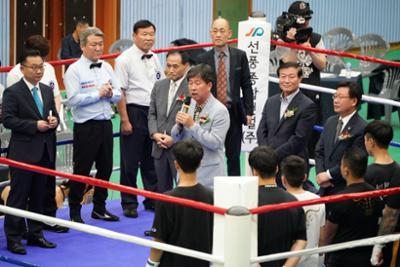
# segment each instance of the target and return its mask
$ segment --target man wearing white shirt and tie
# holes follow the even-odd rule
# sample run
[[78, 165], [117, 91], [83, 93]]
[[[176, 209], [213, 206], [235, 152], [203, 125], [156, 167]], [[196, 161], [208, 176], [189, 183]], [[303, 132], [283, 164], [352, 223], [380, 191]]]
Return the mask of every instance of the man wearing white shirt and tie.
[[[115, 71], [124, 93], [118, 107], [121, 118], [121, 134], [120, 141], [121, 163], [121, 184], [132, 187], [137, 187], [136, 177], [140, 165], [141, 176], [145, 190], [152, 191], [156, 191], [157, 181], [153, 158], [151, 157], [152, 141], [149, 134], [148, 123], [148, 116], [150, 101], [150, 96], [155, 82], [163, 78], [163, 71], [156, 55], [150, 49], [154, 46], [156, 27], [149, 20], [140, 20], [135, 23], [133, 29], [133, 46], [122, 53], [116, 60]], [[137, 211], [138, 202], [136, 196], [124, 193], [121, 193], [121, 204], [126, 217], [136, 218], [138, 216]], [[145, 199], [144, 203], [145, 209], [154, 210], [154, 202], [150, 199]]]
[[174, 163], [174, 159], [171, 150], [174, 142], [171, 136], [171, 130], [175, 122], [176, 113], [181, 110], [185, 98], [189, 95], [188, 90], [188, 84], [186, 78], [186, 74], [189, 68], [189, 57], [186, 52], [172, 51], [167, 54], [167, 60], [166, 67], [169, 74], [169, 78], [164, 79], [155, 83], [151, 94], [151, 98], [148, 121], [149, 133], [153, 141], [152, 156], [154, 159], [155, 168], [157, 175], [157, 190], [161, 193], [172, 189], [175, 181], [176, 183], [176, 171]]

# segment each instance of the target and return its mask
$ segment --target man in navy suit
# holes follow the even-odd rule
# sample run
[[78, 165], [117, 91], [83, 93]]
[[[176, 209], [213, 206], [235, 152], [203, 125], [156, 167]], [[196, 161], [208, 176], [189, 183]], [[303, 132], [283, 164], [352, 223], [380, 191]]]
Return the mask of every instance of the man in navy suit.
[[361, 103], [362, 93], [362, 89], [354, 82], [345, 81], [340, 83], [336, 87], [336, 92], [333, 96], [333, 100], [334, 110], [338, 115], [331, 116], [325, 123], [323, 132], [317, 144], [315, 153], [317, 181], [321, 188], [320, 191], [321, 195], [332, 195], [345, 188], [346, 183], [340, 172], [340, 162], [344, 152], [347, 148], [354, 147], [358, 147], [366, 152], [364, 142], [364, 129], [367, 123], [358, 115], [357, 110]]
[[[230, 125], [225, 142], [225, 153], [227, 158], [228, 172], [228, 176], [240, 176], [240, 157], [242, 138], [242, 124], [248, 125], [252, 123], [253, 107], [253, 92], [251, 84], [249, 65], [247, 57], [245, 52], [235, 48], [229, 47], [227, 42], [232, 35], [232, 31], [228, 21], [223, 18], [217, 18], [213, 23], [210, 32], [214, 48], [199, 56], [198, 63], [202, 63], [210, 65], [216, 74], [217, 80], [213, 85], [211, 92], [216, 98], [226, 106], [229, 112], [230, 120]], [[240, 89], [242, 93], [243, 101], [240, 96]]]
[[[258, 145], [266, 145], [271, 147], [276, 151], [280, 161], [290, 155], [296, 155], [308, 162], [308, 142], [312, 132], [312, 128], [316, 121], [317, 117], [317, 106], [299, 90], [302, 74], [302, 70], [296, 62], [287, 62], [281, 64], [277, 71], [281, 93], [268, 98], [264, 107], [261, 120], [257, 130]], [[281, 179], [277, 179], [278, 185], [282, 185]]]
[[[21, 59], [21, 70], [23, 77], [20, 81], [5, 90], [3, 98], [3, 123], [5, 127], [11, 130], [11, 137], [8, 150], [8, 158], [25, 163], [32, 164], [48, 168], [54, 165], [56, 149], [56, 139], [55, 130], [58, 126], [59, 118], [55, 105], [53, 92], [51, 88], [39, 82], [44, 74], [44, 63], [39, 51], [35, 50], [27, 50]], [[46, 191], [47, 175], [16, 168], [10, 166], [11, 182], [11, 189], [7, 203], [12, 208], [25, 209], [37, 213], [43, 213], [44, 198]], [[7, 249], [13, 253], [20, 254], [26, 254], [26, 250], [21, 243], [22, 235], [25, 230], [24, 218], [5, 215], [4, 229], [7, 237]], [[50, 242], [45, 239], [42, 232], [43, 223], [28, 219], [28, 240], [26, 244], [46, 248], [56, 248], [55, 244]]]

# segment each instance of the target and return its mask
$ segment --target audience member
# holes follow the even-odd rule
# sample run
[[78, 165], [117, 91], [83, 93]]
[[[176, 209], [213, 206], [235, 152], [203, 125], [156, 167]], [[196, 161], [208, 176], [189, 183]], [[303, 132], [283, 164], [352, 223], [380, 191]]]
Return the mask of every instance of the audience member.
[[202, 63], [191, 68], [187, 75], [189, 91], [192, 97], [190, 105], [187, 112], [183, 111], [178, 112], [176, 118], [176, 123], [172, 129], [171, 135], [175, 142], [186, 139], [195, 139], [203, 146], [204, 152], [204, 156], [198, 171], [198, 180], [203, 186], [213, 187], [213, 180], [215, 176], [224, 176], [224, 153], [223, 153], [225, 138], [229, 128], [229, 114], [227, 108], [211, 94], [211, 89], [215, 80], [214, 73], [210, 66]]
[[[303, 182], [307, 180], [307, 165], [304, 159], [294, 155], [288, 157], [283, 160], [281, 165], [282, 169], [282, 176], [283, 184], [288, 192], [295, 196], [299, 201], [319, 198], [319, 196], [313, 193], [303, 190]], [[303, 206], [303, 209], [306, 216], [307, 242], [307, 249], [318, 247], [320, 239], [320, 234], [325, 224], [325, 204], [320, 204], [316, 205]], [[297, 267], [322, 266], [323, 260], [320, 261], [318, 253], [301, 257], [300, 262], [296, 265]]]
[[[264, 213], [258, 215], [258, 255], [261, 256], [289, 251], [301, 250], [305, 248], [307, 243], [305, 214], [302, 208], [294, 208]], [[271, 148], [267, 146], [258, 146], [250, 153], [248, 161], [252, 171], [253, 175], [258, 177], [259, 181], [258, 206], [297, 201], [295, 197], [281, 188], [277, 186], [275, 176], [278, 170], [278, 164], [279, 160], [277, 153]], [[296, 266], [301, 257], [292, 257], [287, 259], [261, 263], [261, 267], [277, 267], [288, 266], [292, 267]]]
[[223, 18], [217, 18], [213, 22], [210, 33], [214, 48], [199, 56], [198, 61], [211, 66], [216, 75], [216, 82], [212, 88], [212, 93], [220, 102], [226, 106], [229, 112], [230, 122], [230, 126], [225, 141], [225, 153], [227, 160], [227, 168], [229, 176], [241, 176], [240, 165], [240, 157], [243, 131], [242, 124], [248, 125], [252, 124], [253, 106], [253, 93], [248, 60], [245, 51], [230, 47], [227, 42], [232, 35], [232, 31], [229, 22]]
[[[54, 166], [56, 150], [56, 139], [55, 130], [58, 125], [59, 119], [54, 100], [53, 90], [46, 85], [39, 82], [42, 78], [44, 71], [44, 62], [39, 51], [35, 50], [26, 50], [20, 61], [20, 68], [24, 78], [5, 90], [3, 97], [3, 123], [5, 127], [11, 130], [11, 137], [8, 149], [8, 158], [21, 162], [36, 165], [47, 168]], [[24, 210], [28, 207], [29, 211], [42, 214], [46, 193], [47, 175], [16, 168], [10, 166], [11, 186], [7, 206]], [[4, 228], [7, 238], [7, 249], [13, 253], [26, 255], [26, 251], [21, 242], [22, 235], [25, 231], [25, 223], [23, 218], [6, 214], [4, 222]], [[50, 242], [45, 239], [42, 232], [43, 223], [33, 220], [28, 220], [28, 245], [37, 246], [44, 248], [55, 248], [56, 244]]]
[[80, 19], [76, 21], [74, 31], [63, 38], [62, 43], [60, 58], [62, 59], [79, 58], [82, 54], [82, 52], [80, 42], [80, 34], [86, 30], [89, 26], [89, 22], [83, 19]]
[[364, 132], [364, 140], [366, 149], [369, 155], [373, 157], [374, 163], [368, 166], [367, 171], [365, 175], [365, 180], [370, 184], [377, 189], [384, 189], [388, 187], [395, 171], [400, 168], [400, 166], [397, 162], [393, 160], [388, 151], [389, 144], [393, 138], [393, 131], [392, 127], [389, 123], [382, 121], [376, 120], [371, 122], [365, 127]]
[[[378, 198], [363, 198], [361, 199], [353, 199], [330, 203], [327, 218], [322, 237], [322, 245], [334, 244], [376, 236], [378, 229], [378, 221], [382, 214], [382, 201]], [[357, 147], [349, 147], [343, 154], [340, 168], [342, 175], [346, 181], [346, 187], [339, 193], [355, 193], [371, 191], [375, 189], [364, 181], [364, 177], [367, 167], [368, 158], [365, 152]], [[371, 246], [358, 247], [336, 251], [328, 254], [325, 260], [328, 267], [335, 266], [370, 266], [370, 257], [372, 249]]]
[[[113, 166], [113, 130], [111, 119], [112, 109], [111, 104], [116, 103], [120, 100], [121, 96], [120, 84], [116, 77], [110, 64], [100, 59], [104, 48], [104, 35], [102, 31], [95, 27], [90, 27], [81, 33], [80, 38], [80, 42], [83, 53], [79, 60], [72, 64], [66, 72], [64, 81], [68, 100], [68, 105], [72, 108], [72, 112], [74, 124], [73, 137], [73, 163], [73, 174], [89, 176], [94, 162], [97, 170], [95, 177], [104, 181], [108, 181], [111, 175]], [[94, 206], [91, 217], [95, 219], [100, 219], [108, 221], [117, 221], [120, 219], [106, 210], [106, 201], [108, 193], [106, 188], [96, 187], [94, 192], [93, 201]], [[85, 188], [85, 184], [74, 181], [70, 181], [70, 193], [69, 197], [70, 217], [72, 221], [84, 223], [81, 217], [81, 201]]]
[[[44, 62], [44, 69], [42, 78], [40, 82], [48, 86], [52, 89], [57, 110], [59, 113], [61, 104], [61, 99], [58, 82], [56, 77], [54, 68], [50, 63]], [[38, 50], [40, 53], [43, 60], [45, 61], [50, 49], [49, 43], [43, 36], [39, 35], [33, 35], [28, 37], [25, 43], [24, 49], [33, 50]], [[23, 76], [21, 69], [21, 64], [19, 63], [13, 67], [10, 71], [7, 76], [7, 87], [9, 87], [21, 80]]]
[[[158, 201], [156, 207], [152, 235], [155, 241], [163, 242], [185, 248], [207, 253], [211, 253], [212, 243], [213, 219], [213, 214], [192, 208], [162, 201]], [[172, 190], [165, 193], [168, 195], [188, 199], [209, 204], [213, 204], [213, 195], [211, 190], [200, 184], [197, 180], [198, 175], [196, 171], [200, 165], [201, 160], [203, 156], [203, 149], [201, 144], [193, 139], [188, 139], [175, 144], [172, 150], [175, 157], [175, 165], [180, 177], [178, 186]], [[211, 264], [205, 261], [152, 248], [146, 266], [188, 266], [193, 267], [202, 266], [207, 267]]]
[[[297, 155], [304, 159], [308, 165], [308, 141], [311, 135], [312, 129], [316, 121], [316, 115], [317, 109], [316, 105], [299, 90], [299, 84], [301, 81], [301, 75], [302, 71], [296, 62], [288, 62], [280, 65], [277, 71], [279, 78], [279, 83], [282, 93], [280, 93], [268, 98], [264, 106], [260, 123], [257, 130], [257, 134], [258, 144], [271, 146], [276, 151], [280, 161], [290, 155]], [[278, 175], [277, 184], [283, 186]], [[311, 187], [308, 182], [306, 186]]]
[[340, 172], [340, 162], [345, 150], [350, 147], [358, 147], [365, 150], [363, 136], [366, 123], [358, 114], [357, 109], [361, 105], [362, 89], [354, 82], [345, 81], [339, 83], [336, 87], [336, 91], [333, 97], [333, 102], [334, 110], [337, 114], [330, 117], [325, 124], [323, 132], [321, 135], [316, 148], [315, 154], [317, 182], [320, 186], [320, 195], [331, 195], [341, 190], [345, 187], [345, 181]]
[[171, 150], [174, 142], [171, 136], [171, 130], [175, 122], [177, 112], [181, 110], [183, 102], [189, 94], [187, 80], [185, 76], [189, 68], [188, 56], [186, 52], [171, 51], [167, 55], [167, 61], [166, 65], [169, 72], [169, 78], [156, 82], [152, 90], [151, 97], [148, 120], [149, 135], [153, 140], [152, 156], [154, 159], [154, 163], [157, 176], [157, 190], [162, 193], [173, 188], [174, 182], [176, 182], [176, 171], [173, 156]]
[[[163, 78], [162, 69], [158, 57], [151, 50], [155, 41], [156, 26], [147, 20], [140, 20], [135, 23], [133, 27], [133, 46], [125, 51], [116, 59], [115, 72], [120, 81], [123, 91], [123, 95], [118, 107], [121, 118], [120, 155], [121, 159], [121, 176], [120, 183], [124, 185], [137, 188], [137, 175], [139, 166], [143, 183], [144, 189], [148, 191], [157, 191], [157, 177], [154, 165], [154, 161], [151, 155], [152, 145], [152, 141], [149, 134], [148, 123], [148, 115], [152, 89], [156, 81], [161, 80]], [[137, 209], [138, 203], [136, 195], [121, 193], [121, 203], [124, 214], [127, 217], [135, 218], [138, 216]], [[146, 198], [143, 203], [146, 210], [154, 210], [154, 200]]]

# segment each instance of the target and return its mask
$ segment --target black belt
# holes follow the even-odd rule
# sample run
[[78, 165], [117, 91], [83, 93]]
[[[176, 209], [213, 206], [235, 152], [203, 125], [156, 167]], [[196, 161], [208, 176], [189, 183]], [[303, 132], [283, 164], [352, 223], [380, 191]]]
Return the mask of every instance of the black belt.
[[126, 104], [127, 107], [132, 107], [144, 110], [148, 110], [149, 108], [149, 106], [145, 106], [132, 103]]

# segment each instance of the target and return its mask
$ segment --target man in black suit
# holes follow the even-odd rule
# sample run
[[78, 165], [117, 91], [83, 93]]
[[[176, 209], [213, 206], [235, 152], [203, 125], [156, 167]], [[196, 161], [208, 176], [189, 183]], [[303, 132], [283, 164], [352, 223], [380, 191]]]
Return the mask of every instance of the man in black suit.
[[362, 93], [362, 89], [354, 82], [345, 81], [340, 83], [336, 87], [336, 92], [333, 96], [333, 100], [334, 110], [338, 115], [331, 116], [324, 125], [324, 129], [317, 144], [315, 153], [317, 181], [321, 188], [320, 191], [321, 195], [332, 195], [345, 188], [346, 183], [340, 172], [340, 162], [344, 152], [347, 148], [354, 147], [359, 147], [366, 153], [364, 142], [364, 129], [367, 123], [358, 115], [357, 110], [361, 103]]
[[[258, 145], [267, 145], [271, 147], [276, 151], [280, 161], [290, 155], [296, 155], [302, 158], [308, 163], [308, 141], [311, 135], [313, 125], [315, 124], [317, 116], [317, 107], [313, 101], [308, 98], [300, 91], [299, 86], [302, 75], [302, 70], [296, 62], [289, 62], [281, 64], [277, 71], [281, 93], [268, 98], [264, 107], [261, 120], [257, 130]], [[278, 185], [282, 185], [281, 179], [277, 179]]]
[[[59, 119], [54, 100], [54, 96], [51, 88], [39, 82], [44, 74], [44, 63], [39, 51], [35, 50], [27, 50], [21, 59], [21, 71], [24, 75], [21, 80], [5, 90], [3, 97], [3, 123], [6, 128], [11, 129], [11, 136], [8, 153], [8, 158], [18, 161], [48, 168], [54, 165], [56, 149], [56, 139], [55, 130], [58, 125]], [[12, 208], [25, 209], [37, 213], [43, 213], [44, 198], [46, 191], [47, 175], [16, 168], [10, 166], [11, 182], [11, 189], [7, 203]], [[21, 243], [22, 235], [25, 230], [24, 218], [5, 215], [4, 229], [7, 237], [7, 249], [16, 254], [26, 254], [26, 250]], [[43, 223], [28, 219], [28, 240], [26, 244], [46, 248], [56, 248], [55, 244], [50, 242], [45, 239], [42, 232]]]
[[[253, 108], [253, 92], [251, 84], [248, 60], [245, 52], [235, 48], [229, 47], [227, 42], [232, 35], [232, 31], [228, 21], [223, 18], [217, 18], [213, 23], [210, 32], [214, 48], [199, 56], [198, 63], [202, 63], [210, 65], [216, 74], [217, 80], [211, 91], [214, 96], [228, 108], [230, 119], [230, 125], [225, 142], [225, 151], [227, 159], [228, 171], [228, 176], [240, 176], [240, 157], [242, 138], [242, 124], [249, 125], [252, 123]], [[240, 89], [242, 90], [243, 102], [240, 96]]]

